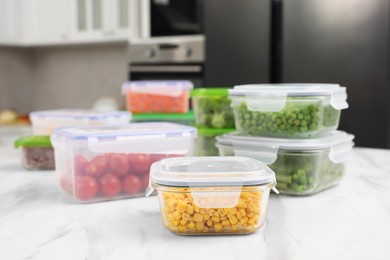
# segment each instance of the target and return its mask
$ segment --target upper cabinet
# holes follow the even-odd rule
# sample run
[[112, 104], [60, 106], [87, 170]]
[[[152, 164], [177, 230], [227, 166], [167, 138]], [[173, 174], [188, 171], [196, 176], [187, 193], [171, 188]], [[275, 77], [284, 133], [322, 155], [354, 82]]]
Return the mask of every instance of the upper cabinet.
[[0, 44], [24, 46], [33, 46], [62, 44], [83, 43], [92, 43], [122, 41], [126, 41], [128, 37], [129, 19], [129, 14], [128, 0], [0, 0]]

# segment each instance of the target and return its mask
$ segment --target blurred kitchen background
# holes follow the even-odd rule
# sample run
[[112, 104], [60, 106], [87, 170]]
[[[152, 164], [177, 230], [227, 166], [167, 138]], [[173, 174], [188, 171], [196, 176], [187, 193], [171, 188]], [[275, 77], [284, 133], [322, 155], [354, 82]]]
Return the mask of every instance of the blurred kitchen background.
[[390, 148], [390, 0], [175, 0], [0, 0], [0, 110], [11, 108], [22, 114], [35, 110], [59, 108], [90, 108], [100, 97], [113, 97], [123, 105], [120, 87], [125, 80], [158, 79], [189, 79], [198, 87], [231, 87], [237, 84], [252, 83], [288, 83], [292, 82], [337, 83], [347, 87], [349, 108], [342, 113], [340, 129], [355, 134], [356, 146]]

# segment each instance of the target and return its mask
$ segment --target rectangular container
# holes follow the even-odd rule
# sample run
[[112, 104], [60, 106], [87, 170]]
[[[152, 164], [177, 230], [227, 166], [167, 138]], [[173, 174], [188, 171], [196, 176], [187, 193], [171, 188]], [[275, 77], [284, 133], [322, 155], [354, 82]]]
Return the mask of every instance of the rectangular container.
[[231, 107], [231, 101], [228, 97], [228, 88], [200, 88], [192, 91], [191, 95], [192, 99], [193, 108], [195, 115], [196, 126], [206, 128], [235, 128], [234, 121], [233, 111]]
[[229, 90], [231, 100], [234, 113], [236, 128], [240, 134], [246, 135], [272, 137], [295, 138], [310, 138], [321, 137], [332, 131], [337, 129], [340, 117], [340, 111], [348, 107], [346, 89], [336, 84], [260, 84], [258, 85], [248, 85], [236, 86], [233, 90]]
[[275, 173], [264, 164], [254, 159], [239, 157], [189, 157], [187, 158], [169, 158], [153, 164], [151, 170], [151, 186], [147, 193], [150, 194], [155, 188], [158, 194], [163, 225], [170, 231], [177, 234], [186, 235], [238, 234], [246, 234], [254, 232], [264, 225], [270, 190], [275, 187]]
[[189, 94], [193, 86], [192, 82], [186, 81], [166, 80], [168, 81], [132, 81], [124, 83], [122, 87], [122, 92], [126, 98], [126, 103], [128, 111], [135, 113], [187, 113], [189, 110]]
[[54, 128], [76, 126], [88, 126], [111, 125], [121, 125], [128, 124], [131, 119], [131, 113], [124, 111], [119, 111], [105, 112], [90, 110], [68, 109], [60, 109], [56, 110], [35, 111], [30, 114], [30, 119], [32, 123], [33, 131], [33, 135], [50, 135]]
[[280, 193], [294, 195], [310, 195], [339, 184], [345, 172], [345, 167], [353, 146], [353, 140], [354, 136], [341, 131], [335, 131], [322, 138], [304, 140], [300, 139], [283, 139], [271, 138], [249, 137], [242, 136], [232, 133], [217, 137], [217, 144], [220, 156], [247, 156], [261, 161], [267, 164], [276, 173], [277, 187]]
[[195, 152], [196, 156], [218, 156], [219, 154], [218, 149], [216, 146], [216, 137], [230, 132], [234, 132], [236, 130], [234, 129], [223, 129], [203, 128], [198, 128], [198, 136], [196, 140], [196, 145]]
[[15, 148], [22, 148], [22, 164], [25, 169], [30, 170], [55, 170], [55, 165], [54, 150], [51, 144], [50, 136], [28, 136], [17, 139], [15, 142]]
[[168, 157], [189, 156], [194, 154], [194, 142], [196, 135], [196, 128], [172, 123], [159, 123], [133, 123], [128, 125], [116, 126], [58, 128], [53, 131], [51, 138], [55, 151], [56, 169], [62, 189], [79, 202], [91, 202], [124, 198], [144, 196], [149, 179], [149, 170], [152, 163]]

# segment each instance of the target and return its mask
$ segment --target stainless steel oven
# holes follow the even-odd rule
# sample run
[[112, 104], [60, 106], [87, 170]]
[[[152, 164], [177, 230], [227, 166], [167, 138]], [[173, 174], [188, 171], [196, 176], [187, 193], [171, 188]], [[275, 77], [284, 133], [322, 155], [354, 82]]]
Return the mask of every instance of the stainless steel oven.
[[203, 86], [205, 51], [205, 38], [203, 34], [203, 0], [134, 0], [130, 2], [130, 13], [132, 18], [130, 28], [128, 59], [129, 63], [129, 79], [134, 80], [175, 79], [187, 79], [193, 81], [195, 86]]

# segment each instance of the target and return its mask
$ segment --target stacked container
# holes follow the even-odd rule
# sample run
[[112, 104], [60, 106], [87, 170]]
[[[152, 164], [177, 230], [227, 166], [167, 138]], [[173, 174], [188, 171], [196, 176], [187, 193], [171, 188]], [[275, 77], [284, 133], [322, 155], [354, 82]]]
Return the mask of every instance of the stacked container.
[[231, 107], [231, 102], [228, 96], [228, 88], [199, 88], [192, 91], [191, 95], [195, 118], [195, 123], [198, 130], [198, 138], [196, 144], [196, 155], [201, 156], [214, 156], [219, 155], [215, 145], [216, 141], [215, 137], [227, 133], [234, 131], [234, 120], [233, 111]]
[[346, 89], [336, 84], [264, 84], [262, 85], [249, 85], [237, 86], [229, 91], [233, 109], [237, 133], [224, 135], [218, 139], [218, 145], [220, 155], [236, 155], [252, 157], [267, 163], [276, 172], [277, 188], [281, 193], [295, 195], [306, 195], [315, 193], [338, 184], [345, 170], [345, 164], [353, 145], [353, 136], [340, 131], [334, 131], [338, 128], [341, 110], [348, 107]]
[[50, 170], [54, 169], [54, 151], [50, 141], [50, 135], [53, 129], [60, 127], [73, 126], [93, 126], [108, 125], [112, 126], [128, 124], [131, 119], [131, 113], [122, 111], [102, 112], [91, 110], [63, 109], [56, 110], [37, 111], [30, 113], [33, 131], [33, 136], [24, 137], [16, 140], [15, 147], [19, 148], [19, 147], [23, 148], [22, 159], [22, 163], [25, 169], [32, 170]]

